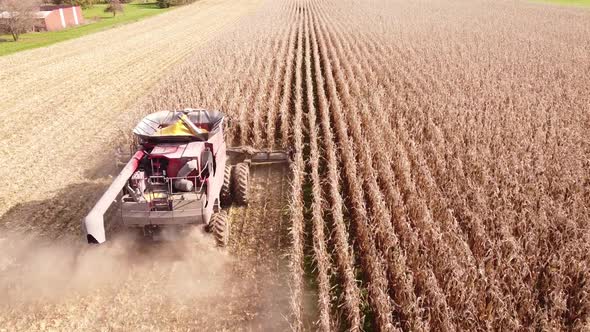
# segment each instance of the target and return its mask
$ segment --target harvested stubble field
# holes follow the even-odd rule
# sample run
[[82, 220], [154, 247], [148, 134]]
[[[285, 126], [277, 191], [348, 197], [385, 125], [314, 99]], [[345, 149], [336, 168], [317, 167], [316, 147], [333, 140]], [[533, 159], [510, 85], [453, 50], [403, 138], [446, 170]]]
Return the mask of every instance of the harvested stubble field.
[[[128, 37], [105, 42], [99, 34], [0, 60], [0, 93], [3, 101], [2, 146], [5, 157], [1, 177], [3, 218], [0, 326], [10, 329], [63, 329], [240, 330], [448, 330], [584, 330], [590, 326], [590, 11], [514, 1], [289, 0], [251, 2], [207, 1], [117, 30]], [[189, 106], [222, 109], [232, 120], [228, 141], [258, 147], [292, 147], [297, 151], [290, 170], [276, 169], [253, 174], [255, 202], [246, 209], [232, 209], [233, 239], [227, 254], [212, 250], [199, 233], [177, 243], [154, 247], [132, 239], [114, 224], [110, 246], [86, 249], [78, 242], [79, 222], [108, 183], [111, 147], [125, 141], [125, 136], [141, 116], [152, 111]], [[130, 37], [133, 48], [122, 42]]]

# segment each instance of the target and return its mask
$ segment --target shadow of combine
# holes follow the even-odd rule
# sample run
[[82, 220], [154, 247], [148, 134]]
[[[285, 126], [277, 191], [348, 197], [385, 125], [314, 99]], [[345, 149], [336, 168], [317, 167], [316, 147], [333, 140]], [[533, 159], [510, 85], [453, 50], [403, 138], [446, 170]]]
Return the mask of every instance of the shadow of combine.
[[190, 234], [184, 234], [168, 241], [154, 241], [141, 235], [141, 229], [123, 227], [119, 213], [119, 205], [115, 202], [107, 212], [104, 219], [107, 236], [107, 242], [100, 246], [88, 245], [86, 235], [82, 229], [82, 221], [111, 182], [107, 178], [100, 182], [84, 182], [68, 186], [59, 192], [51, 199], [32, 201], [15, 205], [0, 218], [0, 243], [4, 240], [17, 240], [30, 239], [31, 249], [37, 251], [57, 245], [68, 248], [81, 254], [91, 251], [106, 252], [112, 252], [117, 247], [133, 257], [136, 263], [144, 263], [150, 261], [155, 257], [169, 261], [180, 261], [186, 259], [187, 253], [193, 253], [196, 245], [203, 248], [215, 248], [213, 240], [206, 236], [204, 230], [196, 229]]
[[[13, 237], [20, 238], [30, 238], [40, 245], [53, 242], [76, 244], [72, 247], [87, 247], [86, 235], [82, 229], [82, 221], [110, 184], [110, 179], [106, 178], [98, 182], [84, 182], [68, 186], [60, 191], [51, 199], [33, 201], [17, 204], [0, 217], [0, 240]], [[137, 254], [138, 259], [148, 259], [157, 253], [159, 257], [164, 257], [169, 260], [184, 259], [183, 252], [188, 252], [185, 247], [197, 245], [203, 247], [215, 248], [214, 241], [205, 231], [203, 227], [188, 228], [181, 233], [169, 234], [166, 239], [155, 241], [142, 235], [142, 229], [123, 227], [119, 213], [119, 204], [114, 202], [104, 216], [107, 242], [99, 247], [108, 247], [114, 242], [129, 242], [128, 249]]]
[[[69, 185], [59, 190], [50, 198], [42, 200], [33, 200], [16, 204], [0, 217], [0, 232], [10, 233], [31, 234], [49, 240], [75, 237], [78, 240], [86, 242], [86, 238], [82, 234], [81, 222], [105, 191], [120, 171], [115, 162], [115, 149], [110, 147], [90, 161], [87, 168], [83, 173], [85, 181]], [[113, 204], [105, 215], [105, 225], [107, 232], [120, 223], [120, 219], [117, 214], [117, 204]], [[112, 147], [115, 143], [106, 145]]]
[[[61, 190], [50, 199], [25, 202], [15, 205], [0, 217], [0, 232], [7, 233], [35, 234], [48, 239], [58, 239], [79, 236], [82, 240], [81, 220], [86, 215], [110, 183], [106, 180], [98, 182], [86, 182], [70, 185]], [[110, 222], [117, 221], [111, 215]]]
[[[83, 175], [85, 179], [92, 180], [110, 180], [117, 176], [121, 169], [116, 166], [116, 158], [113, 149], [113, 153], [106, 154], [99, 159], [96, 163], [96, 167], [84, 171]], [[123, 158], [122, 161], [126, 162], [128, 159]]]

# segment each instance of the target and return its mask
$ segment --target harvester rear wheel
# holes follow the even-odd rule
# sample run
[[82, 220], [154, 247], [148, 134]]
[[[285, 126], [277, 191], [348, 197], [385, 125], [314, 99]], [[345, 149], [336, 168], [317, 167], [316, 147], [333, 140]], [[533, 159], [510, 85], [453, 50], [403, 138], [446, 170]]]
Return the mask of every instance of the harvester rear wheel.
[[228, 215], [225, 211], [221, 211], [213, 214], [209, 223], [209, 230], [213, 235], [215, 239], [217, 246], [222, 247], [226, 247], [229, 241], [230, 227]]
[[239, 205], [247, 205], [249, 200], [248, 194], [249, 176], [250, 174], [249, 165], [245, 163], [240, 163], [235, 166], [233, 173], [233, 193], [235, 202]]
[[222, 205], [222, 207], [228, 206], [232, 203], [231, 202], [232, 197], [231, 186], [232, 166], [228, 164], [225, 166], [223, 183], [222, 185], [220, 194], [220, 198]]

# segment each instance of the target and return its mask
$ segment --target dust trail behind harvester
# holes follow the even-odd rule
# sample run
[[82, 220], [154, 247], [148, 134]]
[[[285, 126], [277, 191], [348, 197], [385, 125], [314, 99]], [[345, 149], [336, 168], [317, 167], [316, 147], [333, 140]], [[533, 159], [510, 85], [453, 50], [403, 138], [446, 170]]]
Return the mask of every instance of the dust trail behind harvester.
[[[223, 290], [225, 270], [231, 266], [231, 259], [229, 255], [216, 249], [209, 238], [196, 231], [176, 241], [151, 244], [140, 241], [129, 233], [120, 234], [105, 246], [87, 246], [81, 241], [62, 240], [57, 242], [45, 243], [34, 236], [10, 235], [0, 241], [0, 251], [4, 254], [0, 263], [0, 305], [17, 306], [24, 305], [29, 306], [39, 302], [45, 305], [65, 303], [76, 297], [99, 295], [116, 296], [116, 293], [104, 294], [104, 289], [114, 290], [122, 286], [136, 284], [138, 288], [147, 287], [145, 291], [153, 296], [172, 301], [180, 301], [219, 295]], [[157, 275], [165, 273], [167, 282], [150, 288], [150, 283]]]
[[12, 234], [0, 240], [0, 250], [3, 254], [0, 264], [0, 325], [11, 330], [37, 330], [45, 327], [98, 329], [108, 326], [115, 329], [146, 327], [153, 329], [168, 327], [176, 329], [201, 327], [216, 330], [230, 325], [243, 323], [243, 313], [248, 312], [249, 300], [243, 296], [250, 286], [233, 273], [236, 261], [227, 253], [216, 249], [211, 239], [200, 231], [196, 231], [174, 242], [150, 243], [143, 242], [128, 233], [118, 235], [105, 246], [88, 246], [79, 241], [62, 240], [58, 242], [41, 243], [37, 237]]
[[[46, 328], [61, 330], [138, 330], [287, 330], [288, 290], [286, 284], [283, 248], [286, 243], [286, 224], [283, 220], [287, 176], [285, 167], [268, 170], [256, 170], [253, 175], [250, 207], [231, 208], [232, 232], [229, 247], [224, 251], [217, 249], [211, 237], [200, 229], [170, 241], [155, 243], [143, 240], [136, 232], [126, 231], [115, 224], [108, 242], [100, 246], [88, 246], [79, 231], [68, 233], [69, 223], [59, 224], [63, 220], [74, 222], [81, 219], [88, 207], [69, 210], [54, 217], [44, 212], [55, 210], [56, 200], [62, 205], [75, 206], [76, 198], [69, 195], [47, 202], [36, 203], [33, 208], [23, 206], [4, 216], [0, 220], [0, 327], [10, 330], [39, 330]], [[29, 218], [35, 218], [37, 224], [52, 223], [59, 228], [19, 229]]]
[[81, 291], [89, 291], [94, 287], [103, 283], [108, 283], [117, 279], [116, 273], [121, 273], [120, 267], [122, 262], [114, 253], [113, 249], [105, 247], [101, 254], [92, 250], [85, 250], [74, 242], [69, 243], [62, 241], [54, 243], [41, 244], [36, 237], [13, 234], [1, 240], [0, 247], [4, 255], [0, 267], [1, 272], [0, 291], [1, 303], [11, 305], [26, 304], [48, 300], [54, 302], [67, 298], [68, 292]]

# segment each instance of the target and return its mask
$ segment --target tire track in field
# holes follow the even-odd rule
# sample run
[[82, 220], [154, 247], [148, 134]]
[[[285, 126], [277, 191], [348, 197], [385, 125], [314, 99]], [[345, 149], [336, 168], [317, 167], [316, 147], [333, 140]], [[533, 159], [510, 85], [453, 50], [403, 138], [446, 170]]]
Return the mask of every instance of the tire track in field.
[[286, 217], [284, 211], [287, 204], [287, 198], [284, 184], [288, 179], [287, 166], [255, 166], [251, 167], [250, 190], [250, 202], [248, 207], [232, 207], [230, 213], [233, 224], [230, 247], [230, 251], [240, 263], [234, 266], [234, 278], [245, 280], [248, 287], [244, 287], [244, 282], [237, 283], [238, 287], [234, 288], [233, 292], [241, 295], [235, 297], [246, 305], [244, 309], [251, 319], [247, 326], [254, 330], [284, 330], [288, 329], [289, 292], [286, 284], [287, 276], [287, 268], [284, 257], [289, 244], [285, 241], [278, 241], [286, 236], [288, 224], [283, 221]]

